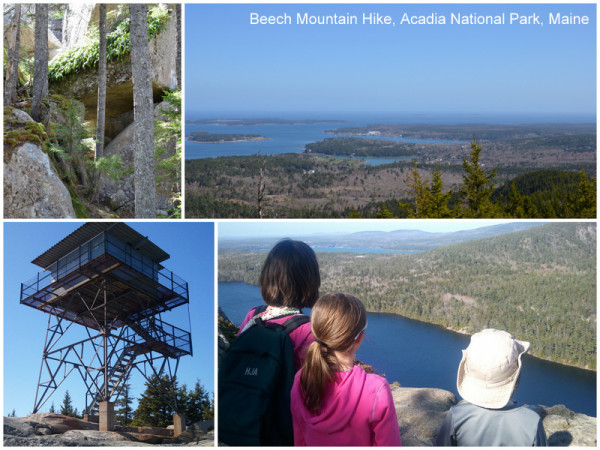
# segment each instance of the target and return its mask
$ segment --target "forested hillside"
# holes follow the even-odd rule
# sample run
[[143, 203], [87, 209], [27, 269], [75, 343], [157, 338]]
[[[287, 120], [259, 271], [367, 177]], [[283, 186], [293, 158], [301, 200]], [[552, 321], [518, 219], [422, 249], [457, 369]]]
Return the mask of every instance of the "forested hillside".
[[[504, 329], [531, 343], [531, 353], [542, 358], [587, 368], [596, 368], [596, 225], [592, 223], [554, 223], [527, 230], [487, 239], [452, 245], [413, 255], [391, 254], [318, 253], [322, 276], [321, 292], [344, 291], [358, 296], [371, 311], [393, 313], [470, 333], [489, 327]], [[266, 252], [224, 252], [219, 255], [219, 281], [242, 281], [256, 285]]]

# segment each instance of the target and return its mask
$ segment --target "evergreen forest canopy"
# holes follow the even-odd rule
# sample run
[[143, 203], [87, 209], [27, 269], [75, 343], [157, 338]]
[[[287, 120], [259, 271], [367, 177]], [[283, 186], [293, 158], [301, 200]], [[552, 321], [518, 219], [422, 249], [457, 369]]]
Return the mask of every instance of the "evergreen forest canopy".
[[[214, 419], [214, 400], [210, 398], [209, 394], [197, 379], [192, 389], [185, 384], [180, 384], [176, 378], [166, 375], [160, 378], [154, 373], [145, 383], [145, 390], [137, 401], [137, 407], [133, 406], [134, 400], [131, 385], [126, 382], [122, 393], [115, 403], [115, 423], [122, 426], [157, 427], [167, 427], [173, 423], [173, 414], [177, 412], [185, 415], [187, 425], [191, 425], [200, 421]], [[60, 406], [56, 408], [53, 401], [48, 412], [62, 414], [70, 417], [83, 418], [83, 413], [78, 412], [78, 408], [74, 407], [72, 398], [67, 389]], [[174, 408], [174, 398], [177, 403], [177, 408]], [[13, 409], [12, 417], [16, 415]]]
[[[359, 138], [332, 138], [306, 145], [306, 154], [283, 154], [268, 156], [244, 156], [186, 160], [186, 213], [188, 217], [389, 218], [596, 218], [595, 135], [568, 134], [557, 136], [547, 134], [525, 137], [522, 129], [517, 139], [480, 142], [475, 140], [469, 144], [411, 144]], [[396, 157], [415, 160], [409, 163], [401, 161], [377, 166], [363, 165], [357, 159], [344, 159], [337, 156], [370, 157]], [[569, 129], [581, 132], [579, 125]]]
[[[531, 343], [531, 355], [557, 362], [595, 370], [596, 364], [596, 223], [553, 223], [527, 230], [474, 241], [446, 246], [416, 254], [369, 254], [317, 252], [322, 281], [321, 292], [348, 292], [360, 298], [370, 311], [396, 314], [472, 334], [488, 327], [503, 329]], [[219, 282], [240, 281], [256, 285], [266, 252], [241, 252], [232, 250], [219, 253]]]

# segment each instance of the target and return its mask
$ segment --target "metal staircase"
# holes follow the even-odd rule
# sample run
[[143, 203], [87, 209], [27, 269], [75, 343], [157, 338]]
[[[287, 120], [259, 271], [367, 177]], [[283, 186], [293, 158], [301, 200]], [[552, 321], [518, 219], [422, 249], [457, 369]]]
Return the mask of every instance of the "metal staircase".
[[[125, 346], [116, 361], [112, 366], [107, 376], [107, 384], [102, 384], [92, 399], [89, 410], [95, 409], [99, 402], [103, 401], [107, 398], [117, 399], [121, 394], [124, 387], [124, 382], [135, 365], [137, 356], [153, 351], [159, 353], [168, 358], [174, 358], [191, 353], [191, 334], [161, 320], [154, 316], [137, 322], [125, 321], [128, 331], [127, 340], [136, 344]], [[100, 370], [95, 378], [100, 379], [103, 374]]]
[[[94, 395], [91, 403], [89, 406], [89, 410], [93, 410], [98, 406], [99, 402], [103, 401], [107, 398], [118, 398], [122, 392], [125, 385], [124, 380], [126, 380], [134, 364], [135, 359], [138, 353], [137, 350], [137, 345], [125, 347], [118, 359], [108, 374], [107, 387], [105, 383], [100, 387], [99, 392]], [[97, 379], [101, 377], [103, 373], [98, 373]]]

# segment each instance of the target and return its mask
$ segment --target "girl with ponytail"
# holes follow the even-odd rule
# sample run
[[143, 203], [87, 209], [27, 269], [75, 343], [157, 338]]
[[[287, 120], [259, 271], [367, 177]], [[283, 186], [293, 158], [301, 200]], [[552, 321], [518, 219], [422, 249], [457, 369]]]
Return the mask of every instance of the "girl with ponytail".
[[388, 383], [384, 378], [374, 374], [367, 374], [359, 365], [355, 365], [355, 355], [364, 337], [367, 324], [366, 311], [362, 302], [355, 297], [345, 294], [327, 294], [319, 299], [314, 306], [311, 315], [311, 328], [315, 339], [308, 348], [303, 368], [296, 375], [291, 395], [291, 404], [294, 432], [294, 444], [301, 446], [397, 446], [401, 445], [399, 428], [394, 403]]

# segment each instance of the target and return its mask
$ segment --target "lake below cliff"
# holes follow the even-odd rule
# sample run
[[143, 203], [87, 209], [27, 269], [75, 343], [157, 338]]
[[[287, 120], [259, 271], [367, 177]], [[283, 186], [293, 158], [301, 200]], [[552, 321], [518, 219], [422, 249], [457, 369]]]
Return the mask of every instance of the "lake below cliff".
[[[460, 399], [456, 387], [456, 374], [463, 350], [468, 346], [470, 337], [447, 330], [441, 327], [390, 314], [369, 313], [366, 337], [357, 355], [360, 360], [374, 367], [391, 382], [395, 381], [406, 387], [435, 387], [451, 391]], [[514, 398], [523, 404], [542, 404], [548, 406], [562, 404], [574, 411], [596, 417], [596, 372], [558, 364], [525, 355], [521, 382]], [[258, 286], [235, 282], [218, 284], [218, 301], [225, 314], [238, 326], [250, 308], [263, 303]]]

